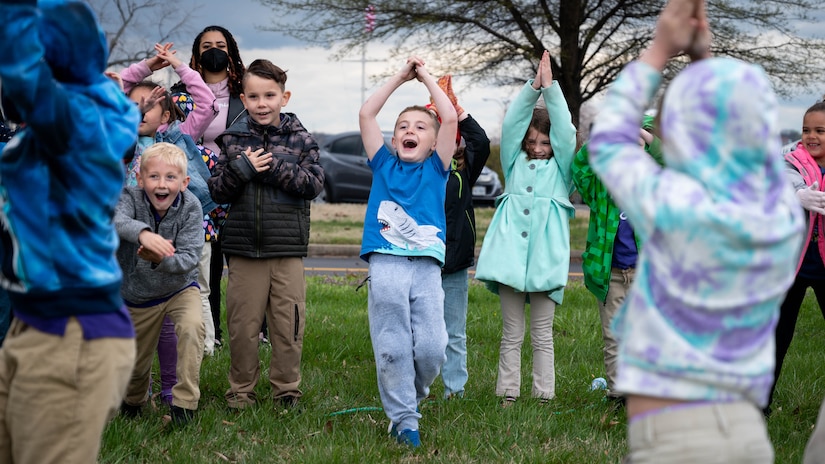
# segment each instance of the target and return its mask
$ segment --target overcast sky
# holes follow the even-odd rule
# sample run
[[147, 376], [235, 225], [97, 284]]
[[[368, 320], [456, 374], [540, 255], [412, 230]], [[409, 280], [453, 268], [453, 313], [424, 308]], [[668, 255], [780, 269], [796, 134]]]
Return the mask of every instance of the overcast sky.
[[[289, 37], [270, 31], [261, 31], [260, 27], [268, 25], [276, 13], [256, 0], [209, 0], [196, 2], [199, 6], [191, 16], [189, 25], [196, 33], [209, 24], [221, 25], [232, 32], [238, 42], [245, 65], [258, 58], [266, 58], [288, 71], [287, 89], [292, 92], [292, 97], [285, 110], [296, 114], [311, 132], [333, 133], [358, 129], [357, 114], [361, 104], [362, 92], [362, 66], [360, 53], [347, 61], [332, 61], [329, 50], [316, 47], [308, 47]], [[506, 104], [519, 88], [472, 86], [468, 80], [456, 76], [453, 85], [460, 103], [485, 129], [492, 138], [500, 137], [500, 125]], [[391, 129], [397, 115], [405, 106], [428, 103], [428, 93], [422, 84], [412, 81], [402, 86], [386, 104], [379, 118], [379, 125], [387, 130]], [[370, 95], [379, 85], [372, 76], [401, 68], [403, 62], [388, 62], [387, 47], [374, 42], [367, 47], [365, 69], [366, 96]], [[781, 102], [780, 125], [782, 129], [800, 129], [804, 111], [825, 93], [825, 79], [823, 79], [822, 90]], [[180, 53], [188, 57], [194, 36], [185, 43], [175, 44]]]

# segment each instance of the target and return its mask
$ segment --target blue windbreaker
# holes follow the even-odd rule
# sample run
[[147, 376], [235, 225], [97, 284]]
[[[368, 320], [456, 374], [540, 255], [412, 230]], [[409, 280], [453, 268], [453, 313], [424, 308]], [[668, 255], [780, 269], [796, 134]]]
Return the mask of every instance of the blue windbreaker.
[[4, 111], [26, 123], [7, 144], [0, 157], [0, 285], [9, 289], [15, 311], [46, 318], [119, 311], [123, 303], [120, 296], [121, 272], [114, 255], [119, 243], [111, 220], [123, 185], [123, 155], [134, 150], [140, 116], [136, 106], [128, 100], [116, 84], [104, 75], [108, 52], [105, 38], [88, 6], [80, 2], [40, 1], [4, 0], [0, 0], [0, 42], [4, 51], [0, 56], [0, 74]]

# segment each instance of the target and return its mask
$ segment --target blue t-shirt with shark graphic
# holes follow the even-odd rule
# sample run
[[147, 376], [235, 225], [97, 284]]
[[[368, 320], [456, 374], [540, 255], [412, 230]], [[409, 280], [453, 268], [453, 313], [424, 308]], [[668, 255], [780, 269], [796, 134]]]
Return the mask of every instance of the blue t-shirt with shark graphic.
[[444, 208], [446, 185], [449, 173], [435, 153], [421, 163], [404, 162], [391, 153], [384, 145], [368, 164], [374, 172], [364, 223], [360, 257], [368, 262], [370, 253], [381, 253], [402, 256], [430, 256], [443, 265], [445, 257], [445, 238], [446, 222]]

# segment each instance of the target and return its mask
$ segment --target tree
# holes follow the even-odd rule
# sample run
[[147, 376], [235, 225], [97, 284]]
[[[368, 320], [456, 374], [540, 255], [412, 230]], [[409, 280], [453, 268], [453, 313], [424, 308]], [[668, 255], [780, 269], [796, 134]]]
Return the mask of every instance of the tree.
[[161, 0], [88, 0], [89, 5], [98, 16], [105, 33], [110, 52], [107, 68], [121, 68], [154, 55], [153, 47], [155, 43], [164, 43], [178, 39], [185, 39], [184, 46], [176, 48], [185, 52], [189, 50], [195, 34], [186, 26], [189, 16], [180, 13], [185, 10], [181, 3]]
[[[426, 57], [432, 70], [473, 77], [480, 82], [495, 84], [520, 84], [534, 72], [544, 49], [550, 50], [553, 73], [563, 89], [576, 125], [582, 104], [604, 91], [628, 62], [636, 57], [652, 38], [657, 17], [666, 2], [658, 0], [434, 0], [415, 2], [399, 2], [392, 0], [324, 0], [309, 2], [302, 0], [260, 0], [277, 12], [292, 12], [274, 19], [271, 29], [312, 43], [339, 46], [338, 57], [343, 57], [372, 39], [394, 44], [393, 55], [398, 58], [416, 54]], [[796, 33], [799, 27], [816, 25], [810, 14], [820, 6], [818, 0], [762, 0], [758, 1], [708, 0], [708, 12], [714, 37], [713, 52], [761, 64], [775, 81], [779, 94], [787, 95], [811, 89], [824, 73], [825, 40]], [[374, 6], [375, 20], [371, 26], [364, 21], [367, 4]], [[671, 77], [677, 68], [667, 69], [665, 78]]]

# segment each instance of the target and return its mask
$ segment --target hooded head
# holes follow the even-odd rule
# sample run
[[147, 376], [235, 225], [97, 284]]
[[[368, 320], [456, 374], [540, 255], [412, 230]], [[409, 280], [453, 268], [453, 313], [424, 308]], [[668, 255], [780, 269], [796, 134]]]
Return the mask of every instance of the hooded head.
[[104, 32], [99, 25], [93, 12], [87, 4], [79, 1], [53, 0], [39, 0], [38, 5], [41, 12], [39, 35], [44, 48], [45, 60], [49, 65], [56, 80], [65, 83], [89, 84], [101, 78], [107, 64], [108, 50]]
[[660, 121], [665, 163], [669, 168], [688, 174], [720, 198], [726, 198], [738, 203], [762, 200], [765, 195], [774, 194], [783, 182], [777, 117], [778, 105], [772, 86], [761, 67], [730, 58], [708, 58], [691, 64], [673, 80], [666, 93]]

